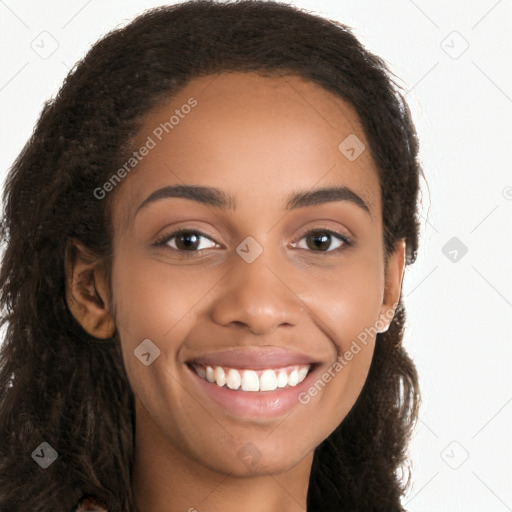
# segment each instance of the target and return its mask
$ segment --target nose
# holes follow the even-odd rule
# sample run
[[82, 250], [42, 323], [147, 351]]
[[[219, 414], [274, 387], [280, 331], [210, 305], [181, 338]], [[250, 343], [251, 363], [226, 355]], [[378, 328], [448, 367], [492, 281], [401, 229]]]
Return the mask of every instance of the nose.
[[254, 334], [263, 335], [270, 335], [280, 326], [290, 327], [298, 324], [305, 310], [303, 303], [293, 290], [292, 276], [276, 270], [264, 251], [254, 262], [248, 263], [235, 254], [233, 260], [234, 267], [224, 278], [222, 291], [213, 304], [212, 314], [214, 322], [225, 327], [236, 327], [242, 329], [246, 329]]

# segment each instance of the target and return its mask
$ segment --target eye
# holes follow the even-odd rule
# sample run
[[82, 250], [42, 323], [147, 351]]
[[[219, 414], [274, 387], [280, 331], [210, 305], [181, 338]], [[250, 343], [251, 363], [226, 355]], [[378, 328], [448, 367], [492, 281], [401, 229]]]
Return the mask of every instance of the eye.
[[[328, 229], [315, 229], [306, 233], [300, 240], [307, 239], [306, 247], [298, 247], [299, 248], [303, 248], [310, 249], [314, 252], [336, 252], [342, 250], [347, 246], [353, 245], [352, 240], [347, 236]], [[339, 241], [334, 249], [322, 250], [324, 248], [332, 244], [332, 239], [333, 237]], [[297, 247], [297, 245], [295, 242], [292, 246]]]
[[[215, 243], [205, 234], [196, 230], [191, 230], [183, 229], [169, 234], [165, 234], [156, 241], [154, 245], [158, 247], [168, 246], [174, 250], [183, 253], [187, 256], [192, 256], [191, 253], [196, 252], [201, 249], [206, 249], [214, 247]], [[202, 247], [200, 240], [202, 238], [208, 239], [213, 245], [209, 247]], [[175, 238], [175, 242], [171, 243]]]

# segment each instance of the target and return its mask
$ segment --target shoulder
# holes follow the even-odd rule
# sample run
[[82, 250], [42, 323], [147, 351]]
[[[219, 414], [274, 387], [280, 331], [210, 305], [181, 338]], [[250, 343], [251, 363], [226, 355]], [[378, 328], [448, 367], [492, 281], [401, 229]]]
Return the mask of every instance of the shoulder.
[[108, 512], [108, 508], [105, 508], [104, 504], [92, 497], [88, 496], [81, 499], [78, 504], [76, 509], [72, 512]]

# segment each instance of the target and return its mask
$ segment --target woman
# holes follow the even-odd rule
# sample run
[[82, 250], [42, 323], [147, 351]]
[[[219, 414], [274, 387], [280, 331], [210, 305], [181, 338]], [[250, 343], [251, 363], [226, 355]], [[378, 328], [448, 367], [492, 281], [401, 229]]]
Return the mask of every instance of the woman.
[[408, 108], [383, 61], [365, 50], [346, 27], [280, 3], [252, 1], [225, 3], [197, 1], [153, 9], [99, 41], [69, 75], [56, 99], [46, 103], [33, 135], [15, 162], [5, 184], [3, 234], [6, 247], [0, 276], [7, 331], [0, 356], [2, 397], [0, 404], [0, 510], [93, 510], [153, 512], [163, 510], [218, 510], [399, 511], [406, 484], [399, 478], [420, 401], [415, 367], [401, 344], [405, 319], [401, 290], [404, 268], [415, 261], [418, 242], [417, 201], [419, 182], [418, 142]]

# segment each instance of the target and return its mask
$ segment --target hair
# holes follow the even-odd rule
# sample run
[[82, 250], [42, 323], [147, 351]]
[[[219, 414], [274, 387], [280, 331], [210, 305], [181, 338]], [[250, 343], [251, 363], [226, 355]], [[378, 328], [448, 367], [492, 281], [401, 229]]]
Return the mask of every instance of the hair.
[[[418, 240], [417, 200], [421, 170], [418, 155], [418, 139], [404, 95], [384, 60], [367, 51], [347, 26], [284, 3], [246, 0], [228, 4], [201, 0], [149, 9], [124, 27], [116, 28], [94, 44], [85, 57], [72, 68], [55, 98], [45, 102], [33, 133], [15, 160], [6, 179], [1, 230], [4, 253], [0, 274], [2, 315], [0, 326], [6, 327], [0, 357], [0, 510], [71, 511], [85, 494], [99, 498], [111, 512], [135, 511], [130, 479], [133, 463], [135, 418], [133, 396], [124, 367], [117, 333], [109, 340], [97, 340], [82, 328], [67, 308], [64, 261], [66, 242], [74, 238], [111, 266], [113, 234], [112, 209], [113, 194], [99, 201], [92, 192], [103, 185], [133, 152], [132, 144], [146, 114], [198, 77], [221, 72], [256, 72], [266, 76], [299, 76], [324, 88], [354, 107], [362, 123], [377, 168], [382, 197], [383, 241], [385, 262], [399, 239], [406, 240], [408, 266], [416, 260]], [[378, 334], [369, 373], [356, 403], [337, 429], [315, 449], [307, 497], [308, 511], [398, 511], [411, 479], [407, 448], [417, 417], [420, 400], [417, 372], [402, 343], [406, 316], [401, 297], [388, 331]], [[30, 456], [43, 441], [58, 451], [58, 458], [44, 470]]]

